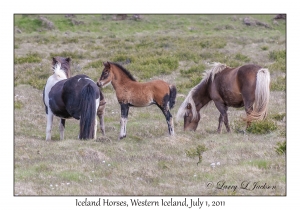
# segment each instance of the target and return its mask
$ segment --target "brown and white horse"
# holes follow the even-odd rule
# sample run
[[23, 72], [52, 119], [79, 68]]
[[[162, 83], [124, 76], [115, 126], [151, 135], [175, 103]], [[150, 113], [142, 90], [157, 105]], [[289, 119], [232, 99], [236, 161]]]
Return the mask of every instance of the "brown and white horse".
[[105, 103], [103, 95], [95, 83], [87, 75], [77, 75], [71, 78], [70, 69], [70, 58], [54, 57], [52, 63], [54, 72], [48, 79], [43, 92], [43, 100], [45, 105], [45, 109], [47, 117], [46, 140], [51, 140], [51, 134], [53, 118], [54, 115], [61, 118], [59, 127], [60, 133], [60, 138], [62, 141], [64, 137], [65, 119], [73, 117], [74, 118], [80, 120], [80, 127], [79, 138], [82, 139], [96, 138], [97, 123], [96, 114], [97, 114], [100, 120], [100, 125], [103, 135], [105, 135], [104, 126], [104, 115]]
[[196, 130], [197, 127], [200, 120], [200, 109], [206, 105], [212, 100], [220, 113], [218, 129], [219, 134], [221, 131], [223, 121], [228, 132], [230, 132], [228, 121], [227, 111], [228, 107], [245, 107], [246, 115], [247, 128], [253, 120], [261, 120], [265, 118], [267, 114], [267, 109], [269, 101], [270, 92], [269, 88], [270, 82], [270, 75], [268, 70], [257, 65], [252, 64], [240, 66], [241, 67], [232, 68], [220, 63], [215, 63], [212, 69], [205, 72], [202, 81], [190, 91], [188, 95], [180, 107], [177, 113], [177, 120], [180, 118], [184, 118], [184, 130]]
[[116, 95], [121, 107], [121, 128], [119, 138], [119, 140], [126, 137], [126, 125], [128, 116], [129, 106], [138, 107], [143, 107], [155, 104], [161, 109], [166, 119], [168, 126], [168, 130], [170, 135], [174, 135], [174, 130], [173, 119], [170, 110], [174, 107], [176, 96], [176, 87], [165, 82], [161, 80], [156, 80], [148, 82], [142, 83], [136, 81], [129, 71], [120, 65], [116, 63], [110, 62], [103, 63], [104, 67], [100, 78], [97, 83], [99, 87], [104, 87], [111, 83], [116, 92]]

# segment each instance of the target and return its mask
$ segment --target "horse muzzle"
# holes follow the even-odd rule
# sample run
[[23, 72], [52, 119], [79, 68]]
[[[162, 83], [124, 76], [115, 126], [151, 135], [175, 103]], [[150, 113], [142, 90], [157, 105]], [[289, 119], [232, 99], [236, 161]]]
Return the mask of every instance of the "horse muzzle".
[[97, 86], [101, 88], [103, 85], [103, 83], [99, 81], [97, 82]]
[[184, 132], [196, 131], [196, 128], [184, 128]]

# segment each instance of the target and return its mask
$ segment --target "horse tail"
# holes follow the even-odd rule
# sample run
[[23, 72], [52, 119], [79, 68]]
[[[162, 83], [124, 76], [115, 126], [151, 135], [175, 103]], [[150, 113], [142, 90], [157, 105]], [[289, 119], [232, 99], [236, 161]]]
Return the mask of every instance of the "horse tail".
[[81, 93], [80, 110], [81, 115], [80, 118], [80, 130], [79, 139], [90, 139], [94, 138], [95, 121], [96, 113], [96, 94], [94, 88], [90, 85], [92, 84], [88, 84], [82, 89]]
[[169, 108], [172, 109], [174, 107], [175, 103], [175, 102], [177, 91], [176, 87], [173, 85], [171, 85], [169, 86], [170, 90], [169, 104]]
[[267, 114], [268, 105], [270, 96], [270, 74], [268, 70], [269, 69], [262, 68], [257, 72], [256, 83], [255, 96], [255, 100], [253, 106], [253, 110], [247, 117], [247, 122], [250, 122], [256, 120], [262, 120], [266, 118]]

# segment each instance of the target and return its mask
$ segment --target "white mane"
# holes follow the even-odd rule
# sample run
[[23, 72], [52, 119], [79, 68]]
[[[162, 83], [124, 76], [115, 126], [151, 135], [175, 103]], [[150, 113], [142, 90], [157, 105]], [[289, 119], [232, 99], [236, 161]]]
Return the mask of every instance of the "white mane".
[[207, 70], [203, 73], [203, 78], [200, 83], [191, 89], [188, 95], [185, 99], [183, 103], [181, 105], [178, 111], [176, 116], [176, 120], [179, 120], [179, 118], [183, 118], [185, 115], [187, 110], [186, 109], [187, 105], [190, 104], [193, 117], [192, 116], [193, 121], [197, 116], [198, 111], [196, 109], [195, 103], [193, 99], [193, 96], [195, 92], [198, 88], [203, 82], [207, 83], [211, 75], [211, 81], [213, 81], [216, 74], [222, 71], [227, 67], [225, 64], [217, 63], [213, 63], [211, 69]]
[[45, 86], [45, 90], [44, 91], [45, 97], [44, 102], [47, 107], [49, 106], [49, 96], [48, 96], [51, 89], [55, 84], [61, 80], [66, 79], [67, 79], [67, 76], [65, 72], [61, 69], [61, 65], [62, 64], [58, 63], [53, 67], [54, 74], [49, 77]]
[[193, 119], [196, 118], [197, 114], [197, 112], [194, 100], [193, 99], [193, 95], [195, 91], [195, 90], [198, 85], [191, 89], [191, 90], [188, 95], [185, 99], [183, 103], [181, 105], [177, 113], [176, 118], [177, 122], [181, 117], [182, 119], [185, 115], [187, 110], [186, 108], [189, 103], [191, 104], [191, 108], [193, 116]]
[[54, 74], [53, 74], [58, 81], [63, 79], [67, 79], [67, 76], [64, 70], [61, 69], [61, 63], [58, 62], [53, 68]]

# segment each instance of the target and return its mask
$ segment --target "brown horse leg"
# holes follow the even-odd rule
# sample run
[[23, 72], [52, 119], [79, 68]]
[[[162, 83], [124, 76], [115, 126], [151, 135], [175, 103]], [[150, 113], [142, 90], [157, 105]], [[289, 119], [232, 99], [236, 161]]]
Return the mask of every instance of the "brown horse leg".
[[224, 121], [225, 127], [226, 125], [227, 132], [231, 132], [228, 121], [228, 117], [227, 112], [228, 108], [224, 103], [220, 102], [215, 102], [215, 104], [220, 113], [219, 121], [218, 132], [219, 133], [221, 133], [222, 124]]
[[220, 114], [219, 119], [218, 131], [217, 129], [218, 133], [221, 133], [222, 127], [224, 120], [224, 118], [222, 114]]
[[[248, 121], [248, 114], [249, 116], [252, 112], [253, 110], [253, 103], [251, 103], [247, 101], [244, 99], [243, 99], [245, 102], [244, 101], [245, 105], [245, 111], [247, 116], [246, 120], [247, 118], [247, 122], [246, 129], [251, 125], [251, 121]], [[254, 99], [253, 100], [254, 102]]]
[[129, 104], [120, 103], [121, 109], [121, 118], [120, 122], [121, 126], [120, 133], [118, 140], [120, 140], [126, 137], [126, 127], [128, 116], [129, 108]]
[[229, 124], [227, 112], [227, 106], [226, 108], [226, 114], [224, 118], [224, 123], [226, 127], [227, 131], [227, 132], [231, 132], [231, 130]]
[[103, 100], [101, 100], [99, 106], [97, 110], [97, 115], [99, 119], [100, 123], [100, 128], [103, 135], [104, 137], [105, 135], [105, 129], [104, 118], [105, 106], [106, 102]]
[[249, 111], [246, 110], [247, 117], [246, 119], [247, 123], [246, 121], [247, 125], [246, 123], [246, 130], [251, 124], [251, 120], [250, 122], [247, 118], [249, 117], [247, 116], [251, 114], [250, 113], [253, 111], [251, 110], [252, 111], [247, 110]]

